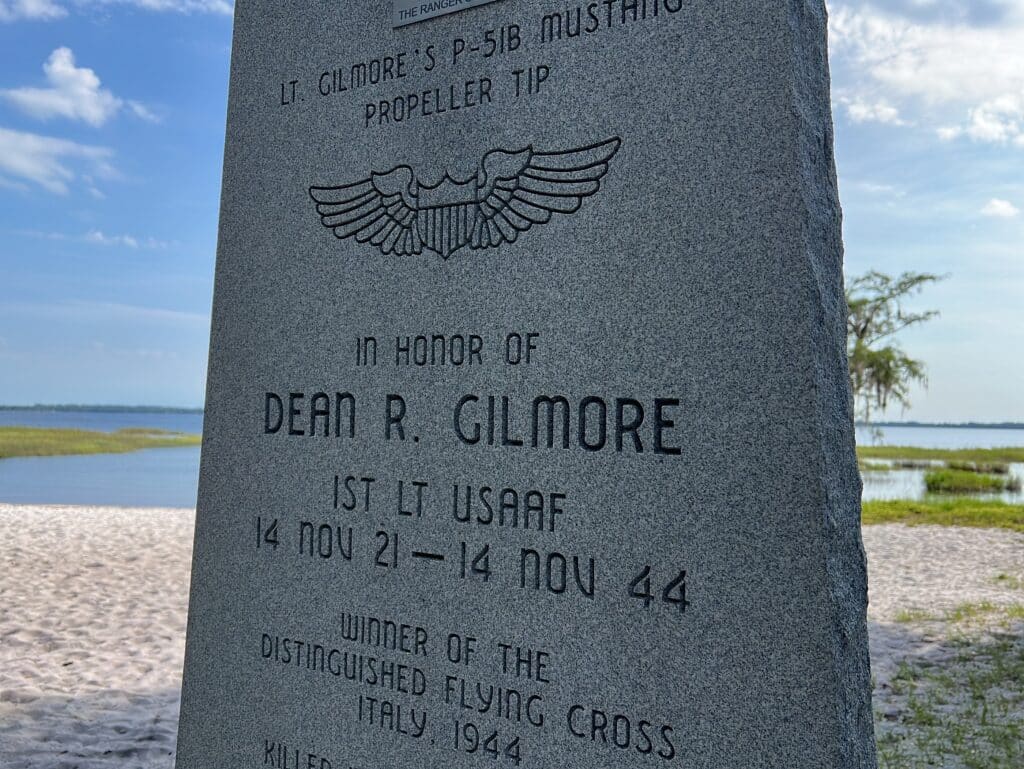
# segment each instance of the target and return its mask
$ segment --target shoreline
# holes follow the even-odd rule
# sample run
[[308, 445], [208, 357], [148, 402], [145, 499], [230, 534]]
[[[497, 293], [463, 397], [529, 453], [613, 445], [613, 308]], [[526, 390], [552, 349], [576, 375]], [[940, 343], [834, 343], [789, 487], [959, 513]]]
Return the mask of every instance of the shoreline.
[[9, 502], [0, 499], [0, 515], [28, 508], [36, 510], [65, 511], [107, 511], [153, 513], [157, 512], [196, 515], [196, 507], [184, 507], [161, 505], [129, 505], [107, 504], [88, 504]]

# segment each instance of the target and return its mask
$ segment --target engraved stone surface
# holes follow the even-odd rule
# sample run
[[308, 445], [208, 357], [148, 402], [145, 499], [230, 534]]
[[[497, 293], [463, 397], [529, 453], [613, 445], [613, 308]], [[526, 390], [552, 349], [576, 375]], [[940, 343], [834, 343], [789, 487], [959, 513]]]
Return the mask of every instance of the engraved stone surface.
[[177, 767], [380, 769], [399, 767], [847, 769], [875, 767], [865, 623], [866, 579], [859, 527], [859, 488], [846, 372], [839, 207], [834, 173], [824, 3], [820, 0], [502, 0], [395, 29], [391, 2], [237, 0], [206, 421]]

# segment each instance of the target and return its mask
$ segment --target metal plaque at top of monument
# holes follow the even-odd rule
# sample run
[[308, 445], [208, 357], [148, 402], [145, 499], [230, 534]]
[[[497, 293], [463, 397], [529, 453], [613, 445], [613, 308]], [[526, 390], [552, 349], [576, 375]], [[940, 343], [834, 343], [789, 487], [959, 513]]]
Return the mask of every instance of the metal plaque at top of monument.
[[605, 0], [504, 0], [394, 28], [392, 2], [237, 0], [206, 418], [177, 766], [292, 769], [495, 768], [520, 769], [871, 769], [875, 766], [865, 622], [866, 580], [859, 530], [859, 489], [846, 370], [839, 209], [833, 163], [824, 3], [819, 0]]
[[491, 3], [498, 0], [393, 0], [393, 25], [396, 27], [428, 20], [435, 17]]

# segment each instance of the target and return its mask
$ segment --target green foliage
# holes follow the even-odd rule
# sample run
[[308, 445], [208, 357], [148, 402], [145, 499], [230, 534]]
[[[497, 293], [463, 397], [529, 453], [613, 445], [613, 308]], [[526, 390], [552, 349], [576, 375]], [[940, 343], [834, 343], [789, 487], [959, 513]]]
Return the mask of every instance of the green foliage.
[[36, 457], [114, 453], [127, 453], [143, 449], [197, 446], [201, 444], [201, 436], [146, 428], [131, 428], [110, 433], [81, 430], [19, 427], [0, 427], [0, 460], [15, 457]]
[[929, 493], [960, 494], [985, 493], [998, 493], [1009, 490], [1014, 490], [1019, 487], [1015, 479], [1001, 476], [983, 474], [972, 471], [968, 471], [949, 469], [942, 469], [925, 473], [925, 484]]
[[895, 469], [910, 470], [931, 470], [934, 466], [932, 462], [927, 460], [911, 460], [903, 459], [901, 460], [896, 460], [891, 464]]
[[[962, 603], [939, 615], [919, 609], [898, 610], [894, 618], [895, 623], [912, 624], [943, 622], [961, 625], [984, 622], [986, 626], [1007, 628], [1011, 623], [1024, 619], [1024, 605], [1019, 604], [1001, 605], [986, 601], [975, 603]], [[997, 584], [1003, 584], [1002, 580], [997, 580]]]
[[955, 607], [947, 613], [947, 620], [954, 623], [961, 623], [974, 621], [998, 611], [998, 607], [990, 602], [983, 602], [979, 603], [964, 603]]
[[1018, 447], [990, 448], [939, 449], [891, 446], [860, 446], [858, 450], [858, 457], [863, 460], [922, 460], [971, 462], [982, 463], [1024, 463], [1024, 448]]
[[947, 467], [952, 470], [975, 473], [995, 475], [1008, 475], [1010, 471], [1009, 463], [987, 463], [955, 461], [951, 462], [947, 462]]
[[934, 525], [1005, 529], [1024, 533], [1024, 505], [1015, 505], [997, 501], [965, 499], [914, 501], [901, 500], [891, 501], [867, 501], [863, 503], [862, 521], [864, 525], [895, 523], [910, 525]]
[[[995, 615], [1003, 617], [1004, 632], [980, 638], [966, 638], [961, 652], [935, 664], [924, 659], [902, 662], [890, 686], [895, 699], [885, 710], [876, 712], [876, 733], [878, 740], [880, 769], [918, 769], [922, 767], [962, 767], [966, 769], [1016, 769], [1024, 765], [1024, 721], [1019, 717], [1024, 701], [1024, 645], [1019, 630], [1008, 627], [1021, 616], [1019, 606], [1004, 610], [992, 609]], [[964, 607], [955, 613], [970, 621], [988, 612], [988, 607]]]
[[908, 610], [902, 610], [897, 613], [894, 618], [895, 622], [903, 624], [919, 623], [933, 621], [936, 619], [934, 615], [926, 611], [918, 609], [912, 609]]
[[896, 278], [877, 271], [872, 271], [850, 281], [847, 288], [849, 372], [857, 416], [870, 424], [873, 413], [885, 410], [889, 405], [909, 406], [909, 390], [914, 383], [926, 384], [924, 363], [912, 358], [892, 342], [892, 337], [904, 329], [923, 323], [937, 316], [935, 311], [913, 313], [904, 309], [904, 300], [920, 292], [927, 284], [939, 281], [941, 277], [931, 274], [905, 273]]
[[862, 460], [859, 460], [858, 465], [862, 472], [890, 472], [895, 468], [892, 464], [881, 462], [874, 462]]

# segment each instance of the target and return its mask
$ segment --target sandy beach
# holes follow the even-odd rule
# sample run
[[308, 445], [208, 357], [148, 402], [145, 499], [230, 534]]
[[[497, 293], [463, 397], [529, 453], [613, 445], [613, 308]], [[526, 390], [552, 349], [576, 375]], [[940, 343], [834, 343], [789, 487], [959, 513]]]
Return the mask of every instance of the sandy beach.
[[181, 671], [183, 661], [194, 512], [190, 510], [18, 506], [0, 505], [0, 537], [4, 550], [0, 572], [0, 767], [7, 769], [65, 769], [173, 767]]
[[[173, 766], [179, 687], [183, 657], [194, 511], [187, 510], [0, 505], [0, 537], [4, 550], [0, 580], [0, 765], [6, 769], [103, 769], [110, 767], [169, 769]], [[870, 630], [877, 708], [896, 724], [905, 699], [892, 680], [908, 661], [941, 662], [955, 651], [946, 616], [964, 606], [1009, 607], [1024, 603], [1024, 535], [1003, 531], [927, 527], [879, 526], [865, 529], [871, 584]], [[1010, 633], [1020, 639], [1019, 623]]]

